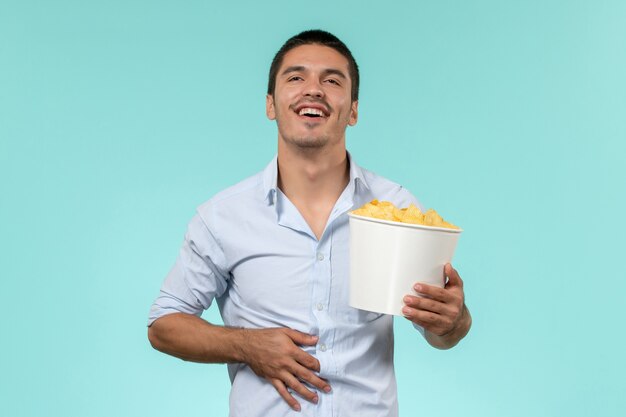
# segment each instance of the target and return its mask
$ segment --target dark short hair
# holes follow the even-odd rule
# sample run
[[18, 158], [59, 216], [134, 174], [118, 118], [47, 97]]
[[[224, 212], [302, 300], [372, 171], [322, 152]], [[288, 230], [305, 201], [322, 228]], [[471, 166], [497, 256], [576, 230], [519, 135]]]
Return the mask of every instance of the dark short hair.
[[357, 63], [346, 45], [334, 35], [328, 32], [321, 30], [307, 30], [296, 35], [287, 40], [275, 55], [270, 68], [267, 94], [274, 95], [275, 90], [277, 73], [287, 52], [299, 46], [311, 44], [317, 44], [332, 48], [345, 57], [348, 61], [348, 65], [349, 75], [351, 79], [351, 97], [352, 101], [358, 100], [359, 80], [359, 72]]

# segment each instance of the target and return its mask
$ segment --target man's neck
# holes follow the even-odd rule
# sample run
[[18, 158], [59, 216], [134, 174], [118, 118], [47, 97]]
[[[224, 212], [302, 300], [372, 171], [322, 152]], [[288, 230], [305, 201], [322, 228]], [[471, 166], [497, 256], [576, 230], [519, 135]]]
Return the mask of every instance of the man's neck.
[[281, 190], [298, 210], [306, 221], [317, 238], [321, 238], [331, 212], [337, 201], [349, 182], [349, 166], [345, 144], [332, 148], [308, 149], [294, 152], [293, 149], [279, 142], [278, 157], [278, 185]]
[[333, 205], [349, 182], [349, 165], [345, 146], [339, 146], [332, 149], [327, 148], [296, 150], [289, 146], [279, 143], [278, 152], [278, 185], [282, 192], [291, 200], [310, 202], [324, 200], [332, 200]]

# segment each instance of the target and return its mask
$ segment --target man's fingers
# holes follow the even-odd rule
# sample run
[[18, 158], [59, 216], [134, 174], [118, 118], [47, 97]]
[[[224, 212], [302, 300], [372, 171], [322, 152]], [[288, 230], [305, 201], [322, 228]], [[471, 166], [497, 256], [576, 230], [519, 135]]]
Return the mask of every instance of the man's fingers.
[[444, 316], [428, 311], [417, 310], [406, 306], [402, 310], [403, 315], [412, 322], [421, 326], [425, 329], [433, 333], [440, 335], [449, 331], [452, 327], [452, 321]]
[[296, 330], [290, 329], [285, 329], [285, 334], [290, 337], [295, 344], [299, 345], [303, 345], [312, 346], [318, 343], [318, 337], [310, 334], [300, 332]]
[[433, 312], [438, 314], [445, 313], [449, 312], [449, 307], [445, 304], [441, 302], [432, 299], [416, 297], [416, 296], [407, 295], [403, 299], [404, 303], [408, 306], [417, 309]]
[[307, 368], [316, 372], [320, 372], [320, 365], [319, 360], [314, 357], [306, 352], [300, 349], [294, 353], [294, 358], [298, 363]]
[[414, 321], [418, 321], [420, 324], [425, 325], [424, 324], [432, 326], [433, 325], [439, 326], [444, 324], [443, 321], [443, 317], [439, 314], [427, 311], [418, 310], [410, 307], [405, 306], [402, 310], [404, 316]]
[[293, 357], [300, 366], [296, 368], [292, 369], [292, 373], [298, 377], [301, 380], [305, 381], [319, 389], [327, 393], [330, 392], [331, 388], [328, 382], [319, 377], [312, 371], [319, 372], [320, 370], [320, 365], [319, 360], [304, 351], [301, 350]]
[[449, 302], [453, 300], [454, 296], [451, 295], [451, 289], [454, 293], [458, 294], [463, 292], [463, 282], [457, 271], [449, 263], [444, 266], [444, 272], [448, 280], [443, 289], [435, 286], [417, 282], [414, 286], [415, 291], [422, 296], [443, 302]]
[[448, 302], [451, 300], [451, 296], [447, 292], [445, 289], [422, 283], [418, 283], [414, 285], [414, 290], [419, 294], [427, 298], [442, 302]]
[[448, 277], [448, 281], [446, 285], [446, 289], [452, 286], [463, 288], [463, 282], [460, 276], [456, 270], [457, 269], [454, 269], [450, 263], [447, 263], [444, 267], [444, 272], [447, 277]]
[[286, 385], [301, 396], [303, 398], [313, 403], [317, 403], [319, 399], [317, 394], [311, 391], [304, 386], [304, 384], [290, 373], [286, 372], [281, 376]]
[[270, 380], [271, 383], [275, 388], [279, 394], [285, 401], [290, 407], [296, 411], [301, 411], [301, 407], [298, 401], [290, 394], [285, 385], [281, 380], [275, 378]]
[[314, 373], [307, 369], [303, 367], [300, 369], [295, 371], [294, 374], [301, 380], [322, 391], [326, 393], [330, 392], [331, 388], [327, 381], [321, 378]]

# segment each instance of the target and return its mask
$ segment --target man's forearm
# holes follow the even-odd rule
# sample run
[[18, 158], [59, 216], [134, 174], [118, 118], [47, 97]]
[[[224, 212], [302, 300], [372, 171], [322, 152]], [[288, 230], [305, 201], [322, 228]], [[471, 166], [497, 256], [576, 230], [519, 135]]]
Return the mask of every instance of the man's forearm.
[[213, 325], [194, 315], [182, 313], [175, 313], [158, 318], [148, 329], [148, 338], [155, 349], [187, 361], [207, 363], [221, 363], [244, 362], [243, 347], [245, 343], [245, 330]]
[[153, 348], [184, 360], [205, 363], [231, 363], [235, 362], [246, 363], [256, 375], [266, 379], [277, 390], [279, 395], [295, 410], [300, 410], [300, 405], [293, 396], [294, 392], [314, 404], [319, 400], [318, 391], [328, 393], [331, 389], [329, 383], [319, 377], [320, 364], [317, 359], [303, 350], [300, 346], [314, 346], [319, 339], [315, 336], [287, 328], [251, 329], [230, 328], [213, 325], [196, 316], [182, 313], [175, 313], [158, 318], [149, 328], [148, 336]]
[[440, 336], [425, 330], [425, 337], [429, 344], [434, 347], [440, 349], [449, 349], [455, 346], [462, 339], [468, 334], [472, 321], [470, 313], [466, 306], [463, 306], [463, 315], [457, 327], [447, 334]]

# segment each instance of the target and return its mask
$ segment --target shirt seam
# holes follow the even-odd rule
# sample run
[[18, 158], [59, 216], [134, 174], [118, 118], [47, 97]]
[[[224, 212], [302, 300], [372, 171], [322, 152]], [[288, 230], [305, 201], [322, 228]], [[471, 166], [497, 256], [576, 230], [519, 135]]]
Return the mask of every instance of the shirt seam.
[[[228, 259], [222, 243], [218, 235], [217, 236], [217, 231], [213, 231], [208, 225], [204, 218], [204, 216], [200, 213], [198, 213], [201, 221], [207, 232], [214, 239], [223, 255], [226, 265], [228, 272], [230, 271], [230, 263]], [[213, 221], [215, 215], [214, 210], [210, 210], [209, 216], [211, 215]], [[211, 261], [215, 266], [219, 269], [218, 265]], [[226, 279], [229, 277], [223, 277]]]

